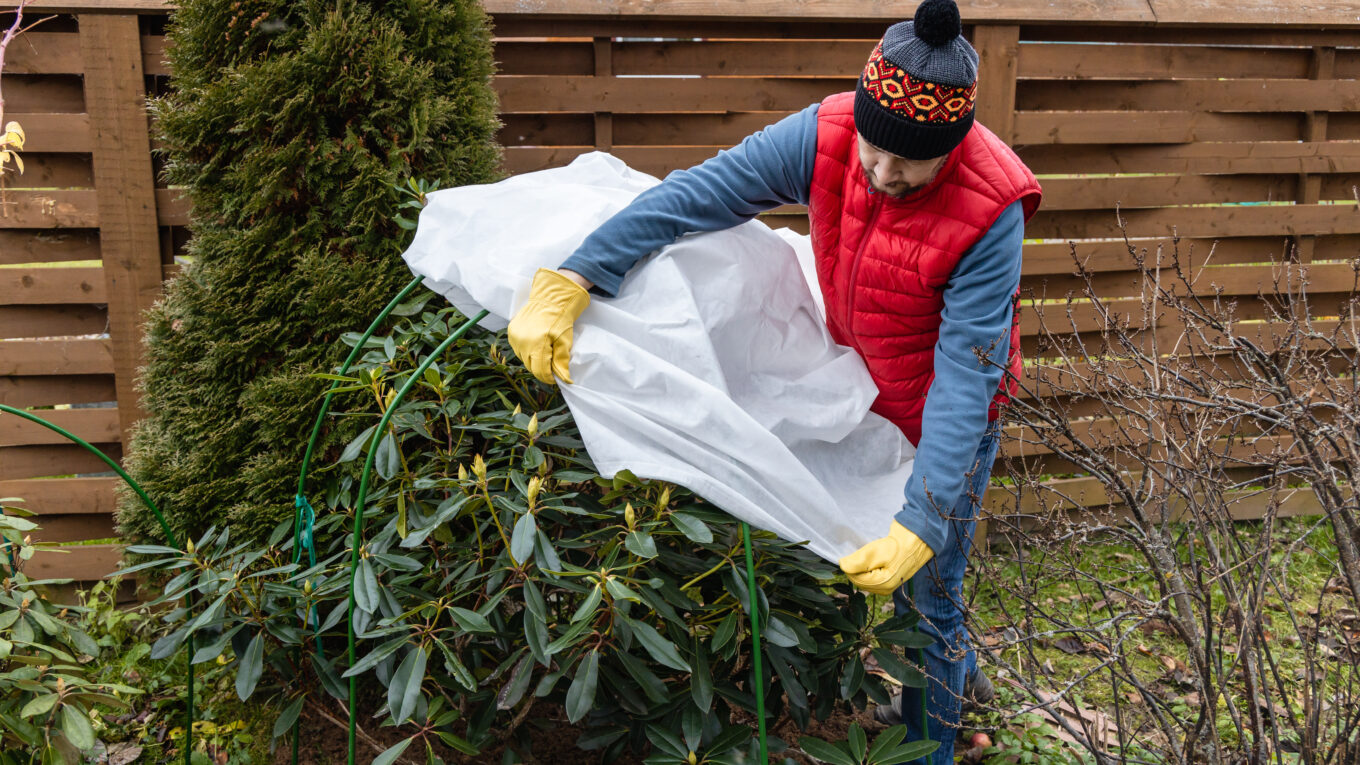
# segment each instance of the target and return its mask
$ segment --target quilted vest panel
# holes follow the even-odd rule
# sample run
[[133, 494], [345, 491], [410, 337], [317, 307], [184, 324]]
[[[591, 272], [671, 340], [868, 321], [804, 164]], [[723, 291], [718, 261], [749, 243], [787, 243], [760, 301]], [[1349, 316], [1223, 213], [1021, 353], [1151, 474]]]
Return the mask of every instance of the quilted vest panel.
[[[857, 349], [880, 390], [872, 410], [898, 425], [915, 445], [919, 442], [924, 401], [933, 377], [934, 350], [942, 321], [943, 291], [959, 259], [982, 238], [1007, 206], [1020, 200], [1027, 221], [1039, 206], [1041, 190], [1035, 178], [1011, 149], [981, 124], [975, 124], [961, 144], [949, 156], [936, 178], [921, 190], [899, 200], [872, 191], [859, 162], [853, 115], [853, 92], [834, 94], [823, 101], [818, 112], [817, 145], [809, 207], [812, 243], [831, 334], [837, 342]], [[1018, 301], [1010, 334], [1009, 371], [1018, 377], [1021, 370]], [[1003, 383], [990, 409], [992, 419], [1014, 391]]]

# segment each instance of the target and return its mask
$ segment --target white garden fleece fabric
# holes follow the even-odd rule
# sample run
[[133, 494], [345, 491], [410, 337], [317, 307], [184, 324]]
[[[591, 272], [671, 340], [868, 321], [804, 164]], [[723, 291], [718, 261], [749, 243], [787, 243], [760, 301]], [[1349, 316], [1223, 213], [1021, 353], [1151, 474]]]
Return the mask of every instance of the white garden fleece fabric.
[[[596, 467], [607, 478], [622, 470], [683, 485], [740, 519], [807, 547], [831, 563], [884, 534], [901, 506], [915, 451], [898, 427], [868, 410], [878, 391], [857, 354], [832, 342], [823, 322], [808, 238], [752, 221], [729, 230], [687, 236], [643, 260], [629, 273], [615, 299], [595, 295], [576, 324], [570, 371], [575, 383], [561, 388]], [[536, 268], [555, 268], [597, 227], [658, 179], [631, 169], [609, 154], [594, 152], [581, 156], [566, 167], [519, 175], [498, 183], [443, 190], [429, 194], [414, 241], [404, 256], [412, 271], [468, 315], [487, 308], [486, 328], [500, 329], [526, 301]]]

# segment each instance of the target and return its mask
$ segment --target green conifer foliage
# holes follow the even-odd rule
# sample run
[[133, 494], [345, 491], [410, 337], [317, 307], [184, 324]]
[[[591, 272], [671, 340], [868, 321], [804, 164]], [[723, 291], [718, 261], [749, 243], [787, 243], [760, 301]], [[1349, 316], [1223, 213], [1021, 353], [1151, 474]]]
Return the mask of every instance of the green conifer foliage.
[[[192, 200], [191, 265], [171, 284], [147, 323], [148, 364], [141, 379], [148, 418], [139, 425], [127, 460], [130, 470], [166, 511], [177, 534], [199, 532], [211, 524], [230, 524], [238, 535], [258, 538], [292, 512], [293, 484], [324, 383], [309, 375], [334, 368], [345, 353], [340, 334], [361, 328], [412, 277], [399, 256], [410, 236], [393, 221], [401, 196], [395, 187], [407, 178], [442, 179], [445, 186], [492, 181], [498, 178], [500, 154], [493, 141], [497, 123], [489, 22], [475, 0], [181, 0], [167, 35], [174, 92], [151, 103], [157, 132], [166, 145], [166, 176]], [[123, 500], [118, 529], [125, 539], [163, 541], [155, 520], [134, 500]], [[323, 450], [354, 435], [338, 426], [323, 441]]]

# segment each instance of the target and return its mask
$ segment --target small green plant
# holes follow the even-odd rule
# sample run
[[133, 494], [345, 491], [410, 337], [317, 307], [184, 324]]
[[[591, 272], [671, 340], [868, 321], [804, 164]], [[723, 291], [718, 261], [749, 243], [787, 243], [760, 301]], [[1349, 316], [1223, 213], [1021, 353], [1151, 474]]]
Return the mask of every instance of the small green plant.
[[1012, 720], [1020, 728], [1004, 728], [997, 731], [995, 745], [986, 749], [983, 754], [989, 758], [1000, 757], [1002, 761], [1042, 765], [1084, 765], [1095, 761], [1090, 755], [1062, 742], [1055, 727], [1038, 714], [1030, 712], [1018, 715]]
[[798, 744], [805, 754], [819, 761], [835, 765], [893, 765], [897, 763], [911, 762], [931, 754], [940, 746], [938, 741], [918, 741], [902, 743], [907, 733], [906, 725], [892, 726], [880, 733], [870, 745], [864, 730], [856, 723], [851, 723], [846, 741], [833, 743], [813, 737], [802, 737]]
[[82, 762], [82, 754], [97, 743], [91, 715], [96, 706], [129, 709], [129, 703], [119, 695], [133, 696], [141, 691], [125, 685], [91, 681], [89, 664], [101, 651], [91, 637], [77, 625], [69, 608], [49, 602], [37, 587], [71, 580], [30, 580], [21, 569], [39, 547], [31, 542], [31, 534], [39, 524], [10, 513], [30, 514], [13, 506], [21, 500], [6, 498], [0, 500], [0, 569], [6, 573], [0, 585], [0, 765], [63, 765]]

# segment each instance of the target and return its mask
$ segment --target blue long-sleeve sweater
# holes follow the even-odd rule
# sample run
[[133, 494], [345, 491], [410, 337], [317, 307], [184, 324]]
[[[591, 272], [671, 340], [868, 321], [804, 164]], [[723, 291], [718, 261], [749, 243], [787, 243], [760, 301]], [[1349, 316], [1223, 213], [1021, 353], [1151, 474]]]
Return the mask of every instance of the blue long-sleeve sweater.
[[[1020, 280], [1023, 215], [1018, 201], [1007, 208], [983, 237], [960, 259], [945, 289], [942, 322], [934, 356], [935, 378], [927, 393], [915, 466], [905, 490], [905, 503], [895, 518], [939, 553], [947, 542], [950, 510], [963, 494], [976, 452], [987, 427], [989, 404], [999, 385], [1008, 349], [1013, 297]], [[662, 183], [646, 191], [591, 234], [560, 267], [578, 272], [594, 283], [597, 290], [613, 297], [626, 273], [636, 261], [687, 233], [727, 229], [780, 204], [808, 204], [815, 154], [818, 104], [813, 105], [745, 138], [740, 144], [691, 169], [672, 172]], [[995, 366], [980, 364], [973, 348], [990, 348]]]

